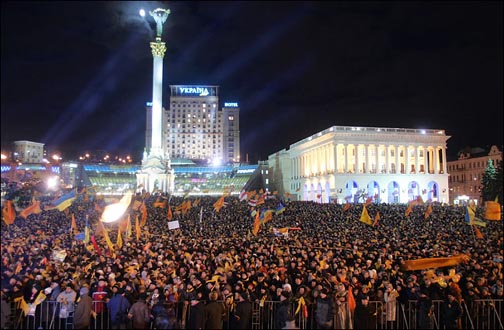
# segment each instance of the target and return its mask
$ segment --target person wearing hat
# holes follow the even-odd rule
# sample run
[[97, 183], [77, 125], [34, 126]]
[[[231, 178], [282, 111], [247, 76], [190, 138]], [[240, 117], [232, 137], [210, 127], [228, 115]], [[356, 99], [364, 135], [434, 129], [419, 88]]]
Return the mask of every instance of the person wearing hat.
[[190, 307], [190, 312], [188, 321], [187, 328], [192, 329], [204, 329], [205, 327], [204, 308], [204, 304], [202, 300], [202, 292], [200, 291], [192, 294], [189, 301]]
[[150, 313], [148, 305], [146, 303], [146, 299], [147, 295], [144, 293], [140, 294], [138, 299], [131, 307], [128, 312], [128, 317], [132, 322], [132, 329], [147, 329], [149, 325], [150, 319]]
[[450, 289], [447, 294], [446, 298], [443, 302], [441, 306], [441, 329], [445, 328], [446, 329], [460, 329], [460, 321], [462, 314], [462, 308], [460, 304], [456, 298], [456, 293]]
[[319, 295], [316, 300], [316, 309], [315, 316], [318, 327], [318, 329], [328, 329], [332, 328], [333, 322], [334, 306], [331, 298], [329, 295], [330, 291], [326, 288], [322, 288]]
[[275, 329], [280, 329], [284, 328], [287, 324], [287, 320], [289, 316], [289, 301], [291, 297], [291, 296], [290, 292], [284, 291], [283, 290], [280, 294], [280, 304], [275, 313]]
[[361, 295], [359, 301], [354, 312], [354, 329], [376, 329], [376, 314], [369, 303], [369, 296]]
[[80, 295], [78, 303], [75, 309], [74, 318], [74, 329], [78, 330], [80, 329], [84, 330], [89, 328], [91, 319], [92, 311], [92, 303], [93, 305], [92, 299], [89, 295], [89, 288], [84, 286], [80, 289], [79, 294]]
[[112, 297], [107, 303], [107, 307], [109, 311], [110, 319], [110, 324], [112, 329], [125, 329], [128, 322], [127, 316], [127, 312], [130, 307], [130, 303], [124, 296], [124, 289], [118, 287], [116, 292]]
[[433, 323], [434, 309], [428, 288], [426, 286], [422, 286], [418, 294], [417, 307], [418, 314], [417, 316], [418, 324], [417, 328], [422, 329], [433, 329], [434, 324]]
[[252, 305], [249, 299], [248, 295], [246, 291], [240, 291], [235, 293], [235, 298], [236, 304], [235, 308], [234, 317], [230, 322], [230, 327], [233, 329], [250, 329], [251, 325]]
[[73, 317], [74, 308], [77, 294], [73, 289], [73, 285], [71, 283], [67, 283], [65, 289], [58, 296], [56, 300], [60, 305], [60, 309], [58, 314], [59, 318], [60, 329], [67, 329], [67, 323], [73, 323], [72, 319]]
[[217, 291], [211, 291], [209, 295], [210, 302], [204, 307], [205, 319], [205, 329], [222, 329], [222, 322], [226, 314], [226, 310], [222, 302], [217, 302], [219, 295]]

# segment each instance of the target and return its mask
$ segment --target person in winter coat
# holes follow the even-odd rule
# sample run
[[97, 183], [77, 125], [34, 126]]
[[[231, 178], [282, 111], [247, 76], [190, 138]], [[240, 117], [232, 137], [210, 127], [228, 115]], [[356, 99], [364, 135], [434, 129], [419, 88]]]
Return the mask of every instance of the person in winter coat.
[[128, 317], [132, 322], [133, 329], [146, 329], [149, 327], [150, 319], [150, 313], [149, 308], [146, 303], [146, 293], [140, 294], [137, 302], [133, 303], [128, 313]]
[[110, 314], [110, 324], [112, 329], [126, 329], [127, 324], [127, 314], [130, 307], [129, 301], [124, 296], [124, 289], [119, 288], [117, 292], [109, 301], [107, 304], [108, 310], [110, 311], [109, 316]]
[[323, 288], [320, 292], [320, 294], [316, 301], [316, 305], [315, 318], [319, 329], [331, 329], [333, 324], [333, 320], [334, 308], [333, 303], [329, 295], [329, 291], [327, 288]]
[[275, 327], [276, 329], [280, 329], [284, 328], [287, 324], [287, 321], [289, 313], [289, 303], [290, 293], [286, 291], [282, 291], [281, 295], [280, 296], [280, 304], [275, 313]]
[[187, 326], [187, 328], [192, 329], [205, 329], [204, 308], [204, 304], [201, 299], [202, 295], [201, 291], [193, 294], [189, 295], [188, 299], [190, 306], [190, 311]]
[[354, 312], [354, 329], [376, 329], [376, 324], [375, 311], [372, 310], [369, 304], [369, 296], [361, 296], [359, 304], [358, 302]]
[[449, 292], [446, 299], [441, 306], [441, 326], [445, 325], [445, 329], [460, 329], [459, 322], [462, 315], [462, 309], [460, 304], [453, 293]]
[[89, 289], [86, 287], [82, 287], [80, 290], [80, 296], [74, 314], [74, 329], [78, 330], [81, 329], [88, 329], [90, 325], [91, 318], [92, 312], [92, 299], [89, 295]]
[[247, 293], [243, 291], [236, 293], [235, 298], [236, 302], [236, 307], [234, 316], [235, 320], [233, 329], [250, 329], [251, 325], [252, 305], [248, 299]]
[[222, 329], [222, 324], [224, 314], [225, 316], [226, 310], [224, 306], [223, 303], [217, 302], [219, 294], [215, 291], [211, 291], [209, 295], [210, 302], [206, 305], [204, 309], [205, 315], [205, 329]]

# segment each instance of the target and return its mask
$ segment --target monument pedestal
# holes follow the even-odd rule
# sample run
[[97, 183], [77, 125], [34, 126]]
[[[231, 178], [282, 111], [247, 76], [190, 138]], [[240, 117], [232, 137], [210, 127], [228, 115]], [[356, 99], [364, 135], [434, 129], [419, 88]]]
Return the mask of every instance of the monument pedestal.
[[150, 156], [142, 160], [142, 168], [138, 174], [137, 172], [137, 187], [142, 187], [148, 192], [152, 193], [157, 191], [161, 191], [164, 193], [172, 193], [174, 189], [174, 171], [170, 167], [169, 160], [157, 155], [150, 155]]

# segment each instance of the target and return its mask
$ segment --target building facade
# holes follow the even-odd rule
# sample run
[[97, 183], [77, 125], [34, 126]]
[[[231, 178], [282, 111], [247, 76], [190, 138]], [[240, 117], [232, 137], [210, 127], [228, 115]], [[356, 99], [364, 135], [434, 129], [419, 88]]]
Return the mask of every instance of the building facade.
[[489, 159], [493, 162], [493, 166], [497, 168], [502, 161], [502, 152], [495, 144], [489, 148], [485, 149], [481, 148], [468, 148], [459, 152], [457, 160], [448, 162], [449, 183], [450, 197], [450, 203], [457, 204], [463, 204], [470, 200], [474, 200], [478, 205], [482, 203], [481, 194], [482, 185], [481, 184], [483, 175], [488, 164]]
[[446, 142], [450, 137], [445, 135], [445, 130], [362, 127], [334, 126], [292, 144], [288, 150], [284, 149], [268, 157], [268, 161], [271, 183], [269, 190], [274, 189], [283, 194], [287, 192], [295, 199], [320, 202], [357, 203], [363, 202], [370, 197], [374, 202], [385, 203], [406, 203], [415, 199], [419, 196], [423, 199], [445, 203], [449, 201], [448, 179], [446, 155]]
[[31, 141], [22, 140], [22, 141], [13, 141], [14, 151], [14, 159], [18, 160], [24, 163], [42, 163], [44, 156], [44, 143], [33, 142]]
[[[240, 154], [239, 107], [237, 102], [227, 102], [221, 110], [219, 110], [219, 86], [204, 86], [170, 85], [170, 105], [168, 110], [164, 109], [163, 128], [163, 148], [171, 159], [178, 158], [206, 160], [217, 163], [239, 162]], [[149, 122], [147, 122], [146, 141], [150, 136]], [[151, 109], [147, 109], [148, 114]]]

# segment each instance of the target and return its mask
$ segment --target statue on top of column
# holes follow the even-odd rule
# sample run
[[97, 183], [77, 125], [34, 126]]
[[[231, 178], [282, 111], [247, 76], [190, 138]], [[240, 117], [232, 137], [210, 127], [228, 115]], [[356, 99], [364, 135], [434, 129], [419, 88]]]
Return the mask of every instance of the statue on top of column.
[[153, 11], [148, 12], [154, 19], [157, 25], [157, 38], [161, 38], [162, 34], [162, 26], [165, 21], [170, 13], [170, 9], [164, 9], [158, 8]]

